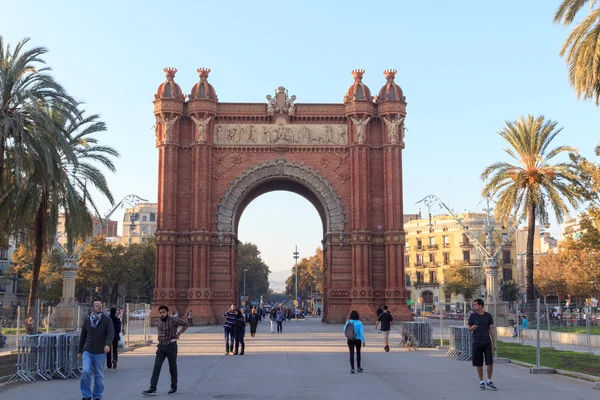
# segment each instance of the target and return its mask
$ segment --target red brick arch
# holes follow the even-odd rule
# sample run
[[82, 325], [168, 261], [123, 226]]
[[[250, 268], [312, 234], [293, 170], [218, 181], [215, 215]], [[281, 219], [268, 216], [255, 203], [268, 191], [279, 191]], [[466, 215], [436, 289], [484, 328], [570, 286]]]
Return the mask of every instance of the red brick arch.
[[401, 90], [393, 81], [395, 71], [386, 70], [387, 83], [376, 100], [362, 81], [363, 70], [353, 71], [355, 80], [342, 104], [295, 104], [295, 99], [282, 86], [262, 104], [220, 103], [207, 79], [210, 70], [200, 69], [200, 80], [187, 99], [174, 81], [175, 69], [166, 69], [167, 79], [155, 95], [154, 110], [157, 119], [156, 140], [159, 156], [157, 259], [155, 305], [168, 304], [182, 314], [191, 309], [196, 323], [214, 323], [222, 320], [223, 313], [237, 298], [237, 224], [246, 206], [259, 195], [274, 190], [286, 190], [300, 194], [314, 205], [323, 221], [324, 287], [323, 319], [327, 322], [342, 322], [353, 308], [361, 312], [361, 319], [373, 320], [377, 305], [386, 302], [399, 319], [409, 318], [404, 281], [404, 245], [402, 187], [402, 155], [406, 104]]

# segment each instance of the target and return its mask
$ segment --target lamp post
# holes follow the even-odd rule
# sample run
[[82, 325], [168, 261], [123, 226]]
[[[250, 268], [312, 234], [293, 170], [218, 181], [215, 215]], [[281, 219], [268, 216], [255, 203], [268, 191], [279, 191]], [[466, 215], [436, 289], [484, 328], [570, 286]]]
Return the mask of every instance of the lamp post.
[[297, 250], [297, 244], [295, 247], [295, 252], [293, 253], [293, 257], [295, 260], [295, 300], [297, 303], [298, 299], [298, 263], [299, 253]]
[[243, 292], [244, 300], [246, 300], [246, 273], [248, 270], [249, 269], [244, 269], [243, 274], [244, 272], [243, 276], [244, 284]]

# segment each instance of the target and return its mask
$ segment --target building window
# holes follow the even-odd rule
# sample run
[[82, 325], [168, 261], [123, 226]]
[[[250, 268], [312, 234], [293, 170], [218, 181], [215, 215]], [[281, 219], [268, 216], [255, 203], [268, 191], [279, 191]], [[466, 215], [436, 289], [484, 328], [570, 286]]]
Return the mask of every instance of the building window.
[[155, 222], [156, 218], [156, 214], [154, 213], [150, 213], [150, 222]]
[[429, 237], [429, 245], [435, 245], [435, 237]]
[[447, 232], [448, 231], [448, 227], [443, 227], [442, 230], [443, 232]]
[[8, 260], [8, 249], [4, 248], [1, 248], [0, 251], [0, 260]]
[[421, 239], [417, 239], [417, 250], [423, 249], [422, 248], [422, 241]]
[[422, 283], [423, 281], [422, 273], [419, 271], [417, 271], [416, 276], [417, 283]]
[[417, 266], [421, 266], [423, 263], [423, 258], [422, 254], [417, 254], [416, 257], [416, 264]]
[[132, 238], [129, 238], [128, 243], [131, 244], [132, 242]]
[[452, 294], [448, 292], [446, 292], [445, 295], [445, 299], [446, 301], [450, 301], [451, 300], [451, 296]]
[[463, 233], [462, 236], [463, 245], [468, 245], [470, 244], [469, 239], [466, 234]]
[[506, 282], [510, 281], [513, 279], [512, 274], [512, 269], [508, 268], [504, 268], [506, 269], [503, 269], [503, 281]]
[[405, 265], [407, 268], [410, 264], [410, 257], [409, 255], [405, 255]]
[[142, 218], [142, 221], [146, 222], [147, 220], [147, 216], [144, 215]]
[[433, 253], [429, 253], [429, 262], [431, 263], [435, 263], [435, 254]]
[[145, 225], [144, 227], [142, 227], [141, 231], [142, 235], [147, 235], [148, 233], [148, 229]]
[[444, 235], [443, 238], [443, 246], [445, 247], [449, 247], [450, 243], [449, 241], [449, 237], [448, 235]]
[[407, 286], [411, 286], [411, 281], [410, 276], [409, 274], [405, 274], [405, 285]]
[[470, 262], [470, 251], [466, 250], [464, 250], [463, 253], [463, 261], [466, 262]]
[[432, 283], [436, 283], [437, 281], [437, 275], [435, 271], [429, 271], [429, 282]]
[[511, 255], [510, 251], [506, 250], [503, 250], [503, 255], [502, 259], [504, 264], [512, 264]]
[[444, 265], [449, 265], [450, 263], [450, 253], [448, 252], [444, 252], [443, 255], [443, 261]]

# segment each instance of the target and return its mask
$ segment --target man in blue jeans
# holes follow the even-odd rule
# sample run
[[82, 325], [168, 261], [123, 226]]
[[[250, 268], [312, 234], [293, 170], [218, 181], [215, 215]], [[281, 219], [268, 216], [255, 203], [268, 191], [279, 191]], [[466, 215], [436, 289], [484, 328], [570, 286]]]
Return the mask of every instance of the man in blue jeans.
[[236, 307], [232, 304], [229, 311], [224, 314], [226, 319], [224, 325], [223, 324], [224, 330], [224, 336], [226, 348], [226, 354], [227, 356], [230, 352], [233, 353], [234, 341], [234, 326], [235, 314], [234, 312]]
[[[102, 302], [99, 298], [95, 298], [92, 302], [92, 313], [84, 320], [81, 331], [78, 353], [78, 359], [83, 361], [83, 366], [80, 385], [83, 400], [101, 400], [104, 389], [104, 366], [106, 362], [106, 355], [110, 350], [110, 346], [114, 336], [114, 329], [113, 324], [109, 317], [102, 313]], [[91, 382], [92, 369], [94, 372], [94, 388], [92, 393]]]

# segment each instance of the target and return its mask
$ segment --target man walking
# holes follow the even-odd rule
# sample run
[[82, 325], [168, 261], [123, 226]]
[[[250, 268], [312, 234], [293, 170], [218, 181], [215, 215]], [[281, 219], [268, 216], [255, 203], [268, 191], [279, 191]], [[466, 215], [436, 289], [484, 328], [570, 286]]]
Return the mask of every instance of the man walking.
[[114, 336], [111, 345], [111, 350], [107, 354], [107, 368], [111, 369], [112, 368], [117, 369], [118, 353], [118, 346], [120, 338], [121, 328], [121, 322], [117, 316], [117, 312], [116, 308], [111, 308], [110, 313], [110, 318], [113, 324]]
[[380, 325], [380, 329], [384, 335], [384, 350], [389, 353], [389, 337], [391, 326], [393, 322], [393, 318], [391, 314], [388, 309], [388, 305], [384, 305], [381, 315], [380, 313], [376, 324], [376, 330]]
[[[187, 322], [179, 318], [168, 315], [169, 310], [166, 305], [160, 305], [159, 310], [160, 318], [157, 325], [158, 337], [158, 343], [154, 366], [149, 389], [142, 392], [143, 395], [152, 396], [157, 394], [157, 386], [163, 362], [167, 357], [169, 365], [169, 370], [171, 378], [171, 388], [168, 394], [173, 394], [177, 393], [177, 356], [178, 350], [177, 341], [183, 333], [187, 330], [188, 326]], [[177, 332], [177, 327], [181, 327], [181, 331]]]
[[224, 336], [226, 348], [226, 355], [233, 351], [234, 343], [234, 331], [235, 309], [235, 305], [232, 304], [229, 311], [227, 311], [224, 315], [226, 319], [223, 326], [224, 330]]
[[469, 329], [472, 333], [473, 340], [472, 349], [472, 362], [473, 366], [477, 367], [477, 371], [480, 381], [480, 389], [485, 391], [486, 387], [483, 372], [483, 362], [485, 357], [485, 363], [487, 367], [487, 386], [493, 390], [498, 390], [492, 381], [493, 363], [493, 356], [492, 351], [496, 346], [494, 335], [494, 322], [490, 313], [484, 311], [484, 301], [480, 299], [476, 299], [473, 306], [474, 312], [469, 316], [468, 323]]
[[280, 308], [277, 308], [276, 314], [277, 332], [278, 333], [282, 333], [282, 324], [285, 319], [285, 316], [283, 312]]
[[[104, 367], [106, 360], [106, 355], [110, 350], [114, 335], [113, 322], [102, 311], [102, 301], [98, 298], [94, 298], [92, 305], [93, 310], [89, 317], [84, 320], [81, 331], [78, 352], [78, 359], [83, 361], [82, 375], [80, 381], [80, 389], [82, 394], [83, 400], [95, 400], [102, 399], [102, 395], [104, 390]], [[91, 384], [92, 368], [94, 372], [94, 387], [92, 393]]]

